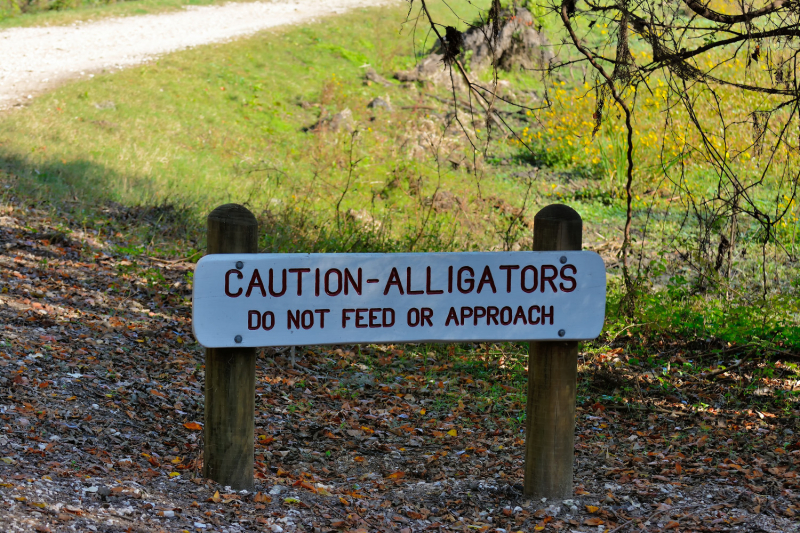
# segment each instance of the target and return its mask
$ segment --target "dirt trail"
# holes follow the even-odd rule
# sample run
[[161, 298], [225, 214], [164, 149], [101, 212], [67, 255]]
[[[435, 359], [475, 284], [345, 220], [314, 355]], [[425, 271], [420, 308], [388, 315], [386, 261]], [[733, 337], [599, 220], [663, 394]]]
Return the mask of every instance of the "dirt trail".
[[91, 76], [104, 69], [119, 69], [144, 62], [155, 56], [190, 47], [233, 39], [271, 27], [309, 21], [343, 12], [352, 8], [385, 4], [393, 0], [293, 0], [285, 1], [245, 3], [231, 3], [217, 6], [187, 7], [182, 11], [156, 15], [116, 18], [69, 26], [14, 28], [0, 31], [0, 109], [21, 105], [37, 94], [67, 80]]

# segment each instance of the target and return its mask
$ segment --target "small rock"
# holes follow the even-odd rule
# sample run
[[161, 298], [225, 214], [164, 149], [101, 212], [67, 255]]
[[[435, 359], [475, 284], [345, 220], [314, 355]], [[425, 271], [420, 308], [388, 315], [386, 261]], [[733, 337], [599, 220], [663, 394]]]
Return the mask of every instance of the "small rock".
[[388, 111], [392, 111], [392, 107], [388, 99], [384, 99], [380, 97], [376, 97], [367, 104], [367, 108], [378, 109], [384, 109]]
[[345, 130], [351, 133], [354, 129], [354, 123], [351, 110], [349, 108], [345, 108], [344, 110], [332, 116], [327, 126], [333, 131]]
[[278, 495], [286, 491], [287, 490], [285, 486], [279, 485], [275, 485], [269, 492], [270, 495]]
[[108, 487], [104, 486], [100, 486], [97, 491], [97, 495], [104, 500], [111, 494], [111, 491]]
[[283, 532], [283, 528], [279, 525], [277, 524], [273, 524], [271, 527], [271, 531], [274, 533], [281, 533]]
[[373, 68], [369, 67], [365, 73], [365, 77], [368, 81], [380, 84], [388, 87], [393, 84], [385, 78], [379, 75]]
[[[346, 214], [347, 218], [352, 221], [356, 222], [368, 229], [378, 231], [381, 227], [381, 221], [377, 220], [365, 209], [360, 210], [350, 209]], [[368, 377], [355, 384], [361, 387], [374, 385], [374, 378], [367, 375], [363, 375]], [[355, 381], [355, 377], [361, 373], [355, 373], [353, 378]]]

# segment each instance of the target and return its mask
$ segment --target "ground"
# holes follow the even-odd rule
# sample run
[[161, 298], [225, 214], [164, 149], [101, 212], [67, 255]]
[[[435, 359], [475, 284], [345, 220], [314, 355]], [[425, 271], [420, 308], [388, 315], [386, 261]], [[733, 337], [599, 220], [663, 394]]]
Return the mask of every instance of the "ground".
[[633, 339], [585, 347], [581, 357], [575, 450], [575, 496], [564, 501], [530, 500], [522, 497], [525, 346], [508, 345], [350, 346], [260, 350], [257, 367], [255, 492], [237, 492], [200, 477], [203, 457], [204, 353], [191, 334], [191, 263], [137, 255], [132, 235], [142, 226], [169, 238], [170, 209], [135, 209], [109, 205], [96, 217], [85, 217], [8, 197], [0, 217], [0, 367], [0, 524], [4, 531], [471, 531], [798, 531], [798, 410], [772, 408], [757, 396], [799, 385], [774, 376], [755, 379], [754, 368], [690, 374], [673, 371], [687, 359], [727, 350], [707, 341], [651, 340], [671, 362], [659, 374], [628, 356], [640, 348]]

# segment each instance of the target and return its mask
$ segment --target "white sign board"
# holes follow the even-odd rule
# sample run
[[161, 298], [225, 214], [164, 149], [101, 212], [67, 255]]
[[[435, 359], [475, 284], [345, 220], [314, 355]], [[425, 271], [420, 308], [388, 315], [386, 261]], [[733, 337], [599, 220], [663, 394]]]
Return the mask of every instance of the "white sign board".
[[579, 340], [595, 338], [601, 333], [605, 314], [606, 280], [604, 263], [598, 253], [583, 251], [556, 252], [506, 252], [398, 254], [219, 254], [204, 256], [195, 267], [193, 301], [193, 331], [199, 343], [207, 347], [247, 347], [326, 344], [505, 340]]

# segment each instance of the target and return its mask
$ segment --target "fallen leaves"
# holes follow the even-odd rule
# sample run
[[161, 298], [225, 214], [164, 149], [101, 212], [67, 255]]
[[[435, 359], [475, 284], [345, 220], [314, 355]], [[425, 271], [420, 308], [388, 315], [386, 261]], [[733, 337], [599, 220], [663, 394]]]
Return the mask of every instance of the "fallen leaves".
[[[477, 531], [568, 531], [581, 525], [612, 529], [630, 521], [639, 531], [653, 511], [661, 515], [643, 530], [712, 530], [727, 520], [751, 525], [766, 514], [781, 527], [796, 519], [797, 474], [800, 446], [781, 416], [770, 416], [767, 405], [748, 410], [714, 404], [721, 390], [706, 390], [687, 380], [662, 395], [660, 382], [640, 368], [623, 379], [642, 388], [642, 396], [608, 390], [593, 369], [581, 368], [580, 395], [576, 423], [576, 487], [570, 503], [527, 501], [519, 493], [524, 461], [524, 349], [502, 345], [428, 347], [398, 346], [297, 349], [293, 364], [286, 353], [270, 349], [259, 354], [256, 401], [256, 491], [242, 495], [202, 479], [203, 410], [203, 351], [192, 342], [186, 272], [153, 266], [134, 254], [59, 252], [33, 241], [16, 262], [0, 254], [0, 284], [13, 289], [1, 294], [2, 302], [19, 303], [18, 289], [33, 286], [43, 308], [0, 306], [0, 380], [9, 397], [0, 402], [0, 456], [0, 506], [14, 520], [44, 513], [55, 531], [76, 518], [95, 520], [108, 508], [129, 509], [142, 528], [188, 530], [252, 527], [269, 530], [296, 515], [325, 529], [374, 531], [386, 522], [411, 532], [444, 528]], [[74, 499], [73, 484], [81, 487], [81, 506], [64, 507]], [[695, 395], [711, 407], [692, 409]], [[739, 499], [725, 507], [723, 493]], [[130, 524], [121, 518], [114, 527], [126, 530]], [[54, 266], [43, 267], [44, 252]], [[615, 403], [621, 394], [629, 403]]]

